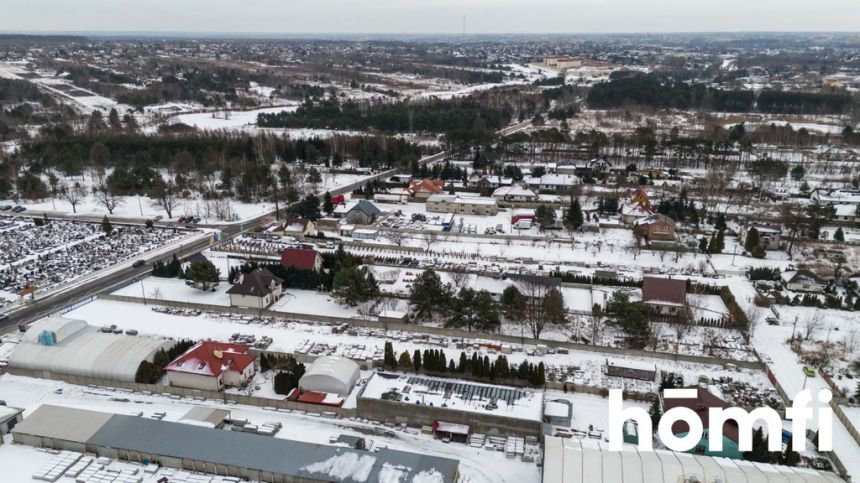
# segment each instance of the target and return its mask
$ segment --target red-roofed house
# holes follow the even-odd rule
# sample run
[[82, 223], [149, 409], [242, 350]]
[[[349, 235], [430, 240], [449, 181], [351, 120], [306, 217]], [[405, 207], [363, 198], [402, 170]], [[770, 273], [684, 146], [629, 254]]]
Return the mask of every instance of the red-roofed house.
[[420, 199], [425, 199], [431, 195], [442, 193], [444, 189], [444, 181], [439, 179], [432, 179], [426, 178], [422, 180], [413, 180], [407, 189], [412, 197]]
[[294, 267], [298, 269], [319, 271], [322, 266], [322, 257], [318, 252], [312, 249], [288, 248], [282, 252], [281, 263], [285, 268]]
[[643, 282], [642, 297], [642, 301], [650, 307], [653, 313], [660, 315], [683, 318], [688, 316], [689, 307], [687, 302], [686, 281], [681, 279], [676, 279], [657, 277], [644, 277]]
[[223, 343], [211, 341], [202, 341], [168, 364], [164, 369], [168, 376], [169, 384], [173, 386], [204, 390], [220, 391], [226, 386], [239, 386], [252, 379], [255, 373], [254, 362], [257, 356], [247, 353], [249, 346], [242, 344]]

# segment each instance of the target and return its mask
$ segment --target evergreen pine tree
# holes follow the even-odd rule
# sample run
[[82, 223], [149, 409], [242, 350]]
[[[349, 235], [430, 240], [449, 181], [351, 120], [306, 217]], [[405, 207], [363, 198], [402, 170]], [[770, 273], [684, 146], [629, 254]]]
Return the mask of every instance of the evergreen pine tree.
[[413, 354], [412, 360], [415, 372], [419, 372], [422, 366], [421, 353], [419, 349], [415, 349], [414, 353]]
[[107, 236], [111, 235], [113, 228], [111, 223], [107, 216], [108, 215], [105, 215], [101, 223], [102, 230]]
[[652, 428], [657, 428], [662, 415], [661, 407], [660, 405], [659, 398], [655, 398], [649, 410], [649, 414], [651, 419], [652, 424]]
[[386, 341], [384, 348], [384, 359], [383, 363], [385, 368], [391, 370], [395, 369], [397, 366], [397, 362], [392, 343], [390, 341]]

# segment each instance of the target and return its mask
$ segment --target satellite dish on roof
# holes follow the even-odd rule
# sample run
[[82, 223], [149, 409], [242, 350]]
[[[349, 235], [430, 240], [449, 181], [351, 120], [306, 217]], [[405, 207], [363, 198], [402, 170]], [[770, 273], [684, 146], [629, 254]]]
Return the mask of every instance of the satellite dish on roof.
[[222, 351], [218, 349], [217, 349], [213, 351], [213, 353], [214, 357], [218, 359], [222, 359], [223, 355]]

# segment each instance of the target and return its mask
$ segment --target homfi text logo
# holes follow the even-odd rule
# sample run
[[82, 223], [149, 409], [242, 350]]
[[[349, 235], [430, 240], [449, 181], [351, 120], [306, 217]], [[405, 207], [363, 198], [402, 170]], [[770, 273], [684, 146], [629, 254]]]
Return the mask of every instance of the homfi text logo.
[[[769, 407], [761, 407], [748, 412], [741, 408], [708, 408], [708, 451], [713, 452], [723, 451], [723, 426], [727, 421], [734, 420], [738, 427], [738, 450], [744, 452], [752, 450], [753, 425], [757, 421], [762, 421], [769, 435], [782, 435], [782, 419], [779, 412]], [[817, 397], [822, 406], [814, 411], [808, 406], [812, 399], [811, 392], [806, 388], [794, 398], [791, 406], [785, 409], [786, 419], [791, 420], [792, 432], [792, 451], [802, 452], [806, 450], [806, 437], [807, 423], [815, 414], [818, 424], [818, 451], [832, 451], [832, 410], [828, 404], [832, 398], [832, 393], [825, 389], [819, 390]], [[660, 441], [667, 449], [685, 453], [700, 445], [704, 434], [703, 420], [691, 407], [672, 407], [661, 415], [657, 430]], [[609, 450], [621, 452], [623, 444], [623, 427], [626, 421], [633, 420], [638, 424], [638, 450], [643, 451], [653, 451], [653, 430], [651, 417], [645, 409], [637, 407], [623, 408], [623, 395], [621, 389], [609, 389]], [[663, 391], [663, 399], [673, 399], [698, 400], [697, 388], [667, 389]], [[782, 437], [769, 437], [768, 442], [768, 451], [781, 451]], [[686, 423], [689, 429], [685, 434], [679, 435], [673, 434], [672, 427], [678, 421]]]

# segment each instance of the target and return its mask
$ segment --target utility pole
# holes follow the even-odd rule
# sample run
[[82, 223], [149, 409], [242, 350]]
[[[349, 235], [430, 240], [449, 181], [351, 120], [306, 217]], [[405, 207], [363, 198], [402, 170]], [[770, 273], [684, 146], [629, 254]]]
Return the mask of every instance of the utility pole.
[[794, 346], [795, 342], [795, 336], [796, 328], [798, 320], [799, 315], [796, 315], [794, 320], [792, 333], [791, 342], [792, 346]]

